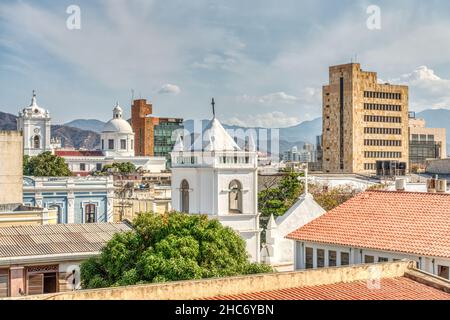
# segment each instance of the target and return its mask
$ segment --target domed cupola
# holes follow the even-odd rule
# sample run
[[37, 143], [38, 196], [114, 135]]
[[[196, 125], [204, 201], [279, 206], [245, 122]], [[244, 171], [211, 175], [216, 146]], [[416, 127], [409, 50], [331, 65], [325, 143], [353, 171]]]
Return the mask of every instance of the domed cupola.
[[102, 130], [101, 137], [101, 141], [102, 149], [107, 156], [134, 156], [134, 133], [131, 126], [129, 122], [123, 119], [123, 111], [118, 102], [113, 109], [113, 118], [107, 122], [104, 126]]
[[113, 110], [113, 118], [116, 119], [121, 119], [122, 117], [122, 109], [117, 101], [115, 108]]

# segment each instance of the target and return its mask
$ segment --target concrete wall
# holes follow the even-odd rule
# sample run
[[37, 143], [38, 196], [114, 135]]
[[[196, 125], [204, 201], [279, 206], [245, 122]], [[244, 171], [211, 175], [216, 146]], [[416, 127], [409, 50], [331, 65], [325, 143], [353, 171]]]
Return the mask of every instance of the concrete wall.
[[23, 138], [21, 133], [16, 131], [0, 131], [0, 204], [17, 203], [22, 203], [23, 166]]
[[[191, 281], [186, 281], [157, 284], [90, 290], [71, 292], [42, 296], [28, 297], [28, 299], [71, 300], [116, 300], [120, 299], [149, 300], [198, 299], [224, 295], [231, 295], [308, 286], [323, 285], [343, 282], [366, 281], [373, 276], [373, 265], [359, 265], [345, 268], [333, 268], [312, 270], [296, 272], [277, 273], [225, 278]], [[377, 274], [383, 278], [401, 277], [413, 267], [407, 260], [393, 263], [384, 263], [377, 265]]]
[[436, 160], [430, 161], [426, 169], [426, 172], [432, 174], [450, 174], [450, 159], [445, 159], [441, 160]]

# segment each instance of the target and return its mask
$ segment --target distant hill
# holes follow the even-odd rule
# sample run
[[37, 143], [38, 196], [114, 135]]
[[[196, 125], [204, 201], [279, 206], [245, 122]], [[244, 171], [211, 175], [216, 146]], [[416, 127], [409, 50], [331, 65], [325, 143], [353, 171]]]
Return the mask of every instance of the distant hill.
[[446, 128], [447, 146], [447, 153], [450, 153], [450, 110], [444, 109], [429, 109], [418, 113], [416, 113], [416, 118], [421, 118], [425, 119], [427, 127], [432, 128]]
[[[51, 133], [52, 137], [57, 137], [61, 139], [63, 147], [71, 147], [78, 148], [95, 149], [99, 147], [100, 143], [100, 136], [97, 132], [71, 127], [64, 125], [52, 125], [51, 129]], [[0, 112], [0, 130], [16, 130], [17, 128], [16, 121], [17, 123], [17, 117], [11, 114]]]
[[[315, 144], [317, 136], [321, 134], [322, 118], [318, 118], [311, 121], [305, 121], [295, 126], [278, 129], [280, 139], [279, 148], [280, 154], [290, 149], [294, 146], [301, 148], [306, 143], [310, 143]], [[270, 138], [272, 129], [262, 128], [260, 127], [250, 128], [232, 125], [223, 124], [224, 128], [233, 130], [242, 129], [242, 130], [255, 129], [257, 133], [259, 129], [267, 130], [267, 137]], [[185, 120], [184, 125], [185, 129], [192, 133], [194, 129], [194, 120]], [[202, 128], [205, 128], [209, 121], [210, 120], [202, 120]]]
[[96, 132], [87, 130], [83, 130], [76, 128], [63, 125], [51, 125], [51, 136], [60, 138], [62, 143], [62, 147], [72, 147], [77, 149], [82, 148], [92, 150], [100, 148], [100, 135]]
[[17, 128], [16, 119], [17, 117], [11, 114], [5, 113], [0, 111], [0, 130], [16, 130]]
[[99, 120], [93, 119], [77, 119], [75, 120], [74, 120], [64, 124], [64, 126], [66, 126], [76, 128], [83, 130], [93, 131], [94, 132], [101, 133], [102, 128], [105, 124], [105, 122]]

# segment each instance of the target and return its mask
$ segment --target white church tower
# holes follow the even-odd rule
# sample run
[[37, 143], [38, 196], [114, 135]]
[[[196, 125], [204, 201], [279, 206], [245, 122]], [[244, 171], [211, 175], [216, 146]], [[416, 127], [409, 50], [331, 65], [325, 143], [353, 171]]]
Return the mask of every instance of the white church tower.
[[35, 156], [43, 152], [49, 151], [52, 152], [51, 129], [51, 120], [49, 112], [37, 105], [35, 92], [33, 90], [33, 94], [30, 106], [26, 107], [20, 112], [17, 121], [17, 130], [23, 132], [24, 144], [24, 155]]
[[228, 226], [238, 232], [245, 241], [250, 262], [260, 262], [260, 235], [257, 190], [257, 181], [258, 177], [257, 166], [257, 153], [253, 142], [249, 143], [248, 151], [241, 149], [226, 131], [215, 115], [201, 135], [194, 142], [191, 146], [185, 146], [180, 135], [171, 154], [172, 160], [172, 209], [192, 214], [206, 214], [212, 219], [218, 219], [223, 225]]

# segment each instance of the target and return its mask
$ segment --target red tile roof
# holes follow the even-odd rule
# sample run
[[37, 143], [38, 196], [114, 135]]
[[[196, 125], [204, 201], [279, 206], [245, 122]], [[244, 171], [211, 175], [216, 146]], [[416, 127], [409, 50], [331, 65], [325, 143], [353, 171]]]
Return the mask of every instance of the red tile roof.
[[383, 278], [381, 279], [379, 288], [369, 288], [366, 281], [360, 281], [345, 283], [341, 283], [285, 289], [262, 292], [224, 296], [216, 296], [205, 300], [450, 300], [450, 294], [440, 290], [415, 281], [405, 277], [399, 277], [397, 278]]
[[356, 196], [343, 204], [288, 235], [287, 238], [297, 240], [373, 249], [387, 251], [400, 252], [419, 255], [450, 258], [450, 194], [440, 194], [405, 192], [373, 191], [367, 191]]
[[69, 157], [73, 156], [82, 157], [90, 157], [103, 156], [103, 152], [102, 151], [92, 150], [94, 151], [88, 150], [56, 150], [55, 153], [55, 155], [62, 157], [66, 157], [65, 156]]

